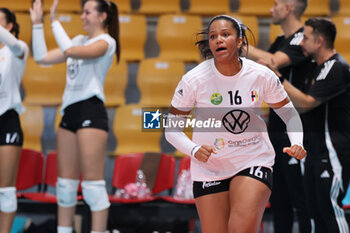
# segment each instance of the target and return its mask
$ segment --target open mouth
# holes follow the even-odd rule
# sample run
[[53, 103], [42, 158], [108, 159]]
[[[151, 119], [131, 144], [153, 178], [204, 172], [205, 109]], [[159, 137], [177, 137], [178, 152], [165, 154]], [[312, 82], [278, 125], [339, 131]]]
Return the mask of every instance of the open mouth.
[[221, 47], [215, 50], [217, 51], [215, 52], [219, 52], [222, 51], [227, 49], [223, 47]]

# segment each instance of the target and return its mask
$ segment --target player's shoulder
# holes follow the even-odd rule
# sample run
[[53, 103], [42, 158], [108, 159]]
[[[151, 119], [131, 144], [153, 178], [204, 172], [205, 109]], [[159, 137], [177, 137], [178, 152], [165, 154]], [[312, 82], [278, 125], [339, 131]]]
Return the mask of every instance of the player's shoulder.
[[96, 37], [98, 39], [102, 39], [108, 41], [115, 41], [113, 37], [112, 37], [107, 33], [103, 33], [105, 34], [102, 34]]
[[316, 78], [316, 81], [320, 81], [333, 77], [337, 79], [340, 79], [345, 76], [345, 77], [349, 77], [350, 75], [350, 71], [348, 63], [345, 60], [340, 54], [336, 53], [329, 59], [322, 64], [318, 74]]
[[322, 72], [326, 74], [331, 73], [335, 74], [337, 76], [341, 75], [346, 73], [348, 76], [349, 70], [349, 65], [345, 59], [338, 53], [335, 54], [335, 55], [325, 62], [324, 61], [323, 68], [321, 71], [322, 74]]
[[249, 73], [254, 72], [261, 75], [272, 75], [274, 74], [272, 70], [271, 70], [266, 66], [258, 63], [254, 61], [247, 58], [241, 58], [243, 66], [245, 66], [245, 68]]
[[267, 67], [249, 59], [243, 58], [242, 59], [244, 70], [244, 75], [246, 79], [252, 79], [258, 82], [262, 85], [266, 84], [267, 83], [278, 83], [279, 79], [277, 75], [271, 70]]
[[342, 69], [349, 70], [349, 65], [347, 61], [343, 58], [341, 54], [338, 53], [337, 52], [333, 58], [333, 60], [335, 60], [334, 64], [338, 69], [338, 67]]
[[114, 38], [109, 35], [108, 33], [103, 33], [105, 34], [102, 34], [96, 37], [95, 40], [95, 41], [102, 40], [103, 40], [108, 43], [109, 47], [110, 48], [114, 50], [116, 46], [116, 42]]
[[99, 36], [92, 38], [90, 38], [86, 35], [78, 35], [73, 38], [73, 44], [78, 45], [84, 45], [87, 43], [91, 43], [95, 42], [99, 40], [103, 40], [107, 42], [110, 45], [115, 46], [116, 44], [116, 43], [113, 37], [112, 37], [107, 33], [103, 33], [105, 34], [97, 35]]
[[211, 64], [212, 60], [210, 59], [208, 60], [206, 60], [200, 63], [196, 66], [190, 70], [183, 76], [183, 80], [190, 84], [191, 85], [197, 83], [195, 82], [203, 81], [211, 77], [210, 72], [211, 74]]
[[82, 44], [88, 40], [88, 36], [86, 35], [80, 35], [82, 34], [75, 36], [72, 40], [73, 43], [76, 44]]

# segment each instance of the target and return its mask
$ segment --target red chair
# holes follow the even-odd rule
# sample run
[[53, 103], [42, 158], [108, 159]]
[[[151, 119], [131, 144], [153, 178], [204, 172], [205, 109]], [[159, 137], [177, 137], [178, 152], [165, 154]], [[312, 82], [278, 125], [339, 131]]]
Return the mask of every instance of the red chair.
[[185, 156], [187, 157], [183, 157], [180, 161], [179, 165], [178, 174], [177, 174], [178, 176], [181, 172], [183, 170], [188, 169], [186, 170], [190, 169], [190, 167], [191, 157], [189, 156]]
[[[51, 193], [47, 192], [48, 186], [55, 188], [58, 174], [57, 173], [57, 154], [56, 152], [52, 152], [47, 155], [46, 162], [44, 180], [43, 182], [44, 186], [44, 191], [42, 192], [37, 192], [27, 193], [23, 194], [24, 197], [31, 200], [40, 202], [49, 203], [57, 203], [57, 200], [56, 195]], [[79, 184], [78, 194], [79, 193], [81, 193], [81, 184]], [[78, 195], [77, 198], [78, 200], [82, 200], [82, 195]]]
[[[37, 186], [37, 191], [39, 192], [41, 188], [42, 180], [42, 176], [44, 160], [44, 156], [41, 152], [30, 149], [22, 149], [16, 181], [16, 187], [17, 191], [22, 191], [32, 187]], [[21, 192], [17, 193], [17, 197], [23, 197], [24, 193]]]
[[[154, 195], [164, 191], [172, 189], [174, 182], [175, 160], [172, 156], [166, 154], [162, 154], [159, 165], [156, 179], [155, 184], [152, 190], [152, 196], [148, 198], [138, 199], [133, 199], [119, 198], [113, 195], [109, 195], [110, 202], [123, 203], [138, 203], [152, 201], [159, 198]], [[136, 177], [136, 173], [140, 166], [144, 155], [143, 153], [138, 153], [136, 154], [127, 154], [118, 156], [115, 161], [114, 168], [112, 183], [113, 188], [124, 188], [127, 184], [135, 182]]]

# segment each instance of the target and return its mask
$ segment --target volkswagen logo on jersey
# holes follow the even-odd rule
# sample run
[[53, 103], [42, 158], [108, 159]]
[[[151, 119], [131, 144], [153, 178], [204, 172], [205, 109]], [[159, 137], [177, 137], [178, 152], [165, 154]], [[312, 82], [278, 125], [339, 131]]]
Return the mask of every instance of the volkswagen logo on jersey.
[[68, 64], [67, 73], [68, 71], [68, 76], [71, 80], [75, 78], [78, 75], [79, 71], [79, 64], [77, 60], [73, 60]]
[[248, 125], [250, 121], [250, 116], [247, 112], [240, 110], [233, 110], [225, 114], [222, 120], [224, 126], [226, 130], [234, 134], [239, 134], [244, 132], [248, 127]]

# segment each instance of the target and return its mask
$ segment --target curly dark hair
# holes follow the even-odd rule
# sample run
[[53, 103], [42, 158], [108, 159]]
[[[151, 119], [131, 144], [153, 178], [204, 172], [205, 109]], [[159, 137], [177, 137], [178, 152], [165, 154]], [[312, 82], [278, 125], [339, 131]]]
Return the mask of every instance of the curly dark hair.
[[[211, 25], [214, 21], [223, 19], [228, 21], [232, 23], [232, 26], [237, 32], [238, 37], [242, 38], [242, 46], [248, 46], [248, 41], [246, 33], [246, 29], [247, 30], [253, 35], [253, 34], [249, 28], [245, 25], [241, 23], [236, 19], [230, 16], [226, 15], [218, 15], [211, 19], [207, 27], [203, 28], [201, 32], [197, 33], [197, 41], [195, 44], [199, 49], [202, 56], [206, 59], [212, 58], [213, 56], [209, 46], [209, 30]], [[242, 50], [240, 47], [239, 51], [239, 55], [240, 55]]]

